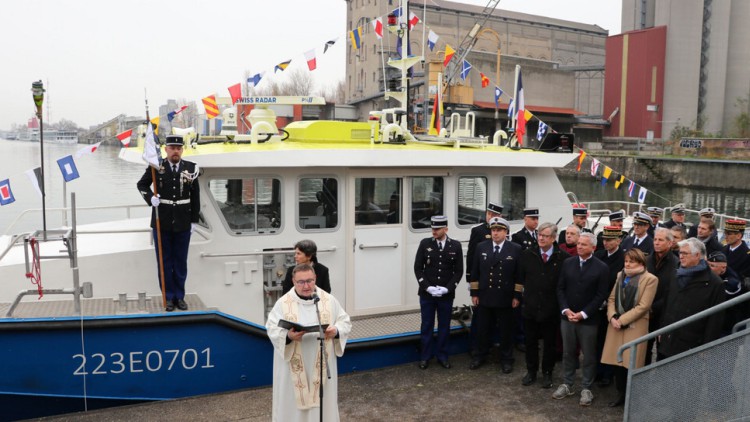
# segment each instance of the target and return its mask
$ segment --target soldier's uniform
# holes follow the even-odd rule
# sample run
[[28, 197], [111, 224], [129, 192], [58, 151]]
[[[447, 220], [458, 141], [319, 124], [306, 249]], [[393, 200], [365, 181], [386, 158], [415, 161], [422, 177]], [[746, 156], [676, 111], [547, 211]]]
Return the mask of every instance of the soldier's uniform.
[[[630, 249], [634, 248], [639, 249], [648, 256], [653, 253], [654, 248], [653, 243], [653, 238], [647, 234], [642, 240], [637, 239], [635, 235], [628, 237], [622, 241], [621, 246], [622, 251], [626, 252]], [[651, 226], [653, 223], [649, 215], [642, 212], [635, 212], [633, 215], [633, 224], [639, 224]]]
[[[734, 270], [742, 279], [750, 277], [750, 249], [743, 239], [736, 248], [732, 249], [729, 244], [723, 247], [723, 251], [727, 258], [728, 266]], [[746, 224], [745, 220], [727, 220], [725, 223], [725, 233], [729, 231], [734, 231], [744, 235]]]
[[[522, 229], [512, 235], [511, 240], [521, 246], [523, 250], [531, 248], [538, 248], [537, 237], [537, 232], [535, 229], [532, 234], [525, 225]], [[527, 208], [523, 210], [524, 217], [536, 217], [538, 220], [539, 214], [539, 208]]]
[[677, 222], [673, 219], [675, 214], [684, 216], [685, 213], [683, 204], [677, 204], [671, 209], [672, 218], [663, 224], [663, 227], [670, 229], [676, 226], [687, 227], [683, 222]]
[[[647, 213], [652, 219], [652, 223], [647, 231], [648, 235], [652, 238], [654, 238], [655, 229], [659, 227], [663, 227], [663, 223], [658, 220], [662, 215], [664, 210], [661, 208], [653, 206], [655, 207], [647, 207]], [[656, 221], [654, 222], [654, 218]]]
[[[574, 208], [572, 212], [573, 216], [582, 216], [580, 215], [587, 216], [588, 214], [588, 210], [586, 207], [578, 206]], [[564, 228], [560, 233], [558, 240], [558, 244], [563, 245], [566, 243], [566, 231]], [[580, 227], [580, 233], [591, 233], [592, 231], [586, 227]], [[574, 204], [575, 206], [579, 204]]]
[[[611, 212], [608, 217], [610, 222], [617, 221], [624, 221], [624, 211], [620, 210], [620, 211]], [[602, 231], [597, 234], [597, 242], [596, 251], [603, 250], [604, 248], [603, 237], [604, 231]], [[628, 236], [627, 232], [621, 229], [621, 234], [620, 239], [623, 240]]]
[[[455, 296], [455, 290], [463, 275], [463, 256], [461, 243], [446, 236], [443, 241], [430, 237], [421, 241], [416, 254], [414, 265], [414, 270], [418, 285], [418, 294], [420, 298], [421, 317], [421, 351], [420, 368], [425, 369], [433, 354], [432, 344], [435, 318], [437, 313], [438, 327], [438, 333], [435, 350], [438, 361], [446, 368], [450, 367], [447, 346], [450, 329], [450, 324], [453, 300]], [[432, 216], [431, 225], [432, 229], [447, 227], [447, 218], [443, 216]], [[434, 291], [435, 286], [445, 288], [439, 292]]]
[[[160, 202], [158, 209], [165, 279], [164, 283], [167, 302], [176, 304], [184, 300], [187, 271], [187, 260], [192, 224], [199, 222], [200, 204], [200, 196], [196, 163], [182, 160], [175, 165], [164, 159], [161, 169], [156, 172], [156, 186]], [[147, 204], [152, 205], [153, 189], [152, 171], [149, 166], [137, 184], [138, 190]], [[166, 145], [183, 145], [182, 136], [170, 135], [167, 139]], [[152, 207], [151, 226], [156, 240], [156, 208]], [[157, 260], [159, 259], [158, 242], [155, 241]]]

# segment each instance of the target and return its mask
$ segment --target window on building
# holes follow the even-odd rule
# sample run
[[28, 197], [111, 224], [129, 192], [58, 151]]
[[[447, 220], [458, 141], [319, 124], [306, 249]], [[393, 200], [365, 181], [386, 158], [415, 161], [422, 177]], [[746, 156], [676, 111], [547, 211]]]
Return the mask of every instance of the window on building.
[[[400, 198], [402, 178], [355, 178], [355, 225], [398, 224], [401, 222], [401, 203], [400, 199], [393, 204], [391, 200], [395, 194], [396, 198]], [[394, 208], [392, 211], [392, 204]]]
[[303, 178], [299, 180], [298, 189], [298, 225], [301, 230], [335, 228], [338, 223], [338, 181], [334, 178], [324, 178]]
[[501, 203], [503, 207], [503, 215], [508, 220], [519, 220], [523, 219], [523, 210], [526, 206], [526, 178], [521, 176], [503, 176], [501, 182]]
[[457, 215], [457, 223], [459, 226], [464, 225], [474, 225], [483, 222], [485, 218], [487, 199], [487, 178], [482, 176], [466, 176], [459, 178], [458, 189], [458, 197], [457, 202], [458, 206]]
[[281, 225], [280, 211], [282, 206], [281, 201], [280, 180], [273, 178], [248, 178], [244, 179], [211, 179], [208, 186], [211, 196], [219, 208], [221, 217], [229, 231], [239, 234], [261, 234], [276, 233]]
[[416, 177], [412, 179], [412, 185], [411, 196], [412, 200], [411, 207], [411, 228], [418, 229], [429, 228], [431, 224], [431, 217], [437, 215], [444, 215], [443, 199], [444, 189], [444, 179], [441, 177]]

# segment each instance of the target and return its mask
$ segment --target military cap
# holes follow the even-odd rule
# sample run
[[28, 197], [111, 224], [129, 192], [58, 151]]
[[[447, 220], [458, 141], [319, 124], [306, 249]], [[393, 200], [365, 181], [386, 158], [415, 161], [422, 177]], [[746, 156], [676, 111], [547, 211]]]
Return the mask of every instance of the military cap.
[[720, 251], [716, 251], [709, 254], [708, 259], [707, 257], [708, 262], [727, 262], [727, 258], [725, 254]]
[[448, 221], [446, 216], [441, 215], [431, 216], [431, 228], [444, 228], [448, 226]]
[[700, 216], [705, 217], [713, 217], [716, 212], [717, 211], [713, 208], [709, 207], [705, 208], [704, 208], [699, 211]]
[[608, 217], [610, 221], [620, 221], [624, 220], [624, 213], [621, 209], [620, 211], [611, 212]]
[[524, 218], [525, 217], [539, 217], [539, 209], [537, 208], [525, 208], [523, 211]]
[[653, 222], [651, 218], [648, 214], [641, 212], [634, 212], [633, 215], [633, 224], [640, 224], [649, 225], [649, 226], [653, 225]]
[[588, 214], [588, 208], [580, 204], [574, 204], [572, 212], [574, 216], [578, 215], [582, 215], [587, 216]]
[[617, 239], [621, 237], [623, 233], [622, 232], [620, 228], [616, 226], [605, 226], [602, 233], [602, 238], [605, 239]]
[[655, 216], [660, 218], [663, 212], [663, 209], [659, 207], [654, 207], [656, 206], [652, 207], [648, 207], [647, 210], [647, 214], [653, 217]]
[[507, 232], [509, 229], [509, 224], [505, 219], [498, 217], [494, 217], [490, 219], [489, 224], [490, 229], [498, 229], [496, 228], [505, 229]]
[[726, 220], [724, 227], [725, 232], [726, 231], [731, 231], [744, 232], [746, 228], [746, 222], [745, 220], [733, 219], [729, 219], [731, 220]]
[[684, 204], [680, 204], [682, 203], [678, 204], [677, 204], [672, 208], [671, 213], [678, 214], [685, 214], [685, 208]]
[[182, 135], [167, 135], [165, 145], [170, 146], [184, 146], [184, 142], [183, 137]]
[[497, 203], [493, 202], [489, 202], [487, 206], [487, 211], [489, 211], [498, 214], [502, 214], [503, 208], [503, 206]]

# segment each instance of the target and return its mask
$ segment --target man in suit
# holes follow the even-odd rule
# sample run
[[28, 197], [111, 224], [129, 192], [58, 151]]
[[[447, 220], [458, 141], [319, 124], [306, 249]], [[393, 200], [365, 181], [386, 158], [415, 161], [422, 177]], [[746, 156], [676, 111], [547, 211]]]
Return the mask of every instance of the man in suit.
[[711, 220], [702, 220], [698, 225], [696, 238], [702, 242], [703, 242], [706, 248], [706, 256], [707, 256], [714, 252], [722, 251], [723, 247], [719, 242], [717, 238], [717, 233], [715, 223]]
[[[706, 208], [702, 208], [699, 212], [700, 219], [699, 222], [706, 222], [710, 221], [713, 222], [716, 211], [713, 207], [707, 207]], [[688, 238], [693, 238], [698, 236], [698, 224], [695, 224], [689, 228], [688, 233]]]
[[590, 406], [594, 398], [590, 389], [596, 374], [596, 348], [599, 314], [598, 309], [608, 296], [609, 276], [609, 267], [593, 255], [597, 238], [591, 233], [582, 233], [576, 246], [579, 256], [568, 258], [563, 264], [557, 290], [558, 301], [561, 312], [561, 331], [563, 342], [563, 363], [564, 377], [563, 382], [553, 394], [553, 398], [562, 399], [574, 394], [573, 387], [578, 356], [576, 348], [579, 344], [583, 354], [583, 362], [581, 366], [583, 374], [581, 395], [579, 405]]
[[[572, 208], [573, 218], [573, 224], [579, 228], [580, 233], [584, 233], [587, 232], [591, 233], [592, 231], [586, 227], [588, 220], [588, 209], [582, 204], [573, 204], [573, 210]], [[558, 240], [558, 244], [564, 244], [566, 241], [566, 230], [562, 230], [559, 235]]]
[[512, 308], [518, 306], [518, 300], [514, 298], [514, 291], [517, 279], [521, 251], [521, 247], [507, 240], [509, 225], [505, 219], [495, 217], [490, 220], [491, 239], [481, 243], [477, 247], [470, 280], [470, 291], [473, 305], [479, 307], [478, 328], [472, 361], [469, 369], [478, 369], [484, 362], [488, 354], [494, 326], [500, 325], [500, 347], [502, 372], [506, 374], [512, 372], [514, 359], [511, 342], [511, 336], [513, 324]]
[[653, 239], [648, 234], [648, 230], [652, 223], [652, 219], [648, 214], [641, 212], [635, 212], [633, 215], [633, 236], [626, 238], [622, 243], [621, 247], [624, 253], [633, 248], [639, 249], [647, 255], [651, 254], [653, 251]]
[[136, 185], [145, 202], [152, 206], [151, 225], [154, 239], [158, 238], [156, 220], [158, 215], [160, 224], [161, 248], [162, 258], [159, 251], [158, 242], [154, 242], [158, 260], [162, 260], [164, 272], [163, 282], [166, 299], [166, 311], [171, 312], [176, 308], [187, 311], [188, 306], [184, 299], [187, 273], [187, 257], [191, 234], [199, 220], [200, 200], [198, 177], [198, 167], [195, 163], [181, 159], [184, 144], [182, 135], [168, 135], [165, 149], [167, 156], [156, 175], [157, 195], [152, 191], [153, 180], [151, 167], [147, 169]]
[[[604, 245], [604, 249], [595, 251], [594, 256], [609, 266], [608, 286], [608, 291], [611, 291], [615, 284], [618, 273], [624, 268], [624, 254], [620, 247], [622, 232], [621, 227], [615, 226], [606, 226], [601, 233]], [[600, 321], [598, 325], [597, 340], [597, 361], [600, 361], [604, 347], [605, 339], [609, 322], [607, 316], [607, 307], [606, 302], [598, 309]], [[599, 381], [599, 385], [605, 387], [611, 384], [614, 372], [612, 365], [598, 364], [597, 374]]]
[[448, 223], [446, 216], [432, 216], [431, 220], [432, 236], [421, 241], [416, 254], [414, 265], [414, 270], [418, 285], [418, 294], [420, 298], [421, 318], [421, 351], [419, 367], [426, 370], [433, 355], [433, 336], [435, 317], [437, 313], [438, 325], [438, 333], [435, 345], [435, 354], [440, 365], [447, 369], [451, 367], [448, 357], [448, 341], [450, 330], [451, 313], [456, 287], [463, 275], [463, 260], [462, 247], [459, 241], [447, 237]]

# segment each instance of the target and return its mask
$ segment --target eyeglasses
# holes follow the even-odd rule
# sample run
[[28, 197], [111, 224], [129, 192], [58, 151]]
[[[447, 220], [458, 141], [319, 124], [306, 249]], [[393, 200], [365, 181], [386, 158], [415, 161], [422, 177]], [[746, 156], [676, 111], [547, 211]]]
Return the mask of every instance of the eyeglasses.
[[693, 255], [690, 252], [680, 251], [679, 254], [681, 256], [686, 256]]
[[539, 233], [538, 236], [540, 238], [552, 238], [553, 236], [549, 234], [545, 234]]
[[312, 279], [300, 280], [296, 280], [295, 283], [296, 284], [300, 286], [302, 286], [308, 284], [312, 284], [316, 281], [313, 277]]

